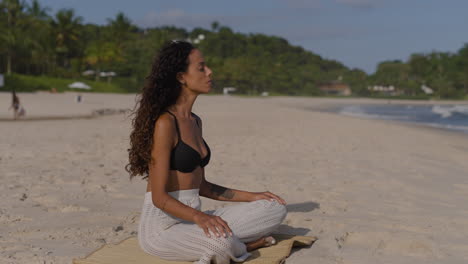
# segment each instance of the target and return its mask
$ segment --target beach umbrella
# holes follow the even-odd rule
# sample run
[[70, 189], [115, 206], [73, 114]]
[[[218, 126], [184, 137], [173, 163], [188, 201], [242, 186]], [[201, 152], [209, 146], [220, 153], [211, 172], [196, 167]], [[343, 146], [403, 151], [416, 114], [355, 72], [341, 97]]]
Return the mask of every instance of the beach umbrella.
[[93, 70], [87, 70], [83, 72], [82, 75], [87, 76], [94, 75], [95, 73], [95, 71]]
[[100, 72], [100, 76], [103, 77], [112, 77], [118, 75], [114, 72]]
[[92, 88], [84, 83], [80, 82], [75, 82], [67, 86], [70, 88], [79, 89], [86, 89], [88, 90]]

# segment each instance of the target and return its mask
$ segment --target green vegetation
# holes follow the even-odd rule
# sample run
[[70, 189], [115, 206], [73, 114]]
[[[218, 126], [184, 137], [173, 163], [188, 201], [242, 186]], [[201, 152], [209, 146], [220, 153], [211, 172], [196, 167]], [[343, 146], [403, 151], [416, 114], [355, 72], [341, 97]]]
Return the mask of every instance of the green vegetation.
[[14, 74], [7, 76], [5, 82], [6, 86], [1, 89], [7, 91], [14, 89], [17, 91], [29, 92], [41, 90], [42, 91], [50, 91], [55, 88], [56, 92], [73, 91], [78, 91], [82, 92], [84, 90], [78, 89], [74, 89], [68, 88], [68, 85], [73, 82], [78, 81], [82, 82], [92, 87], [92, 92], [109, 93], [135, 93], [137, 90], [126, 88], [132, 86], [124, 86], [129, 81], [125, 79], [121, 80], [117, 79], [111, 83], [103, 82], [99, 82], [82, 78], [74, 79], [68, 79], [45, 76], [37, 76]]
[[[257, 95], [264, 91], [268, 91], [270, 95], [324, 95], [319, 86], [324, 83], [340, 80], [350, 86], [355, 96], [386, 97], [382, 93], [369, 90], [368, 86], [381, 85], [393, 85], [401, 98], [429, 98], [420, 88], [423, 83], [434, 90], [433, 98], [466, 98], [468, 91], [468, 44], [456, 54], [434, 52], [429, 54], [415, 54], [406, 62], [395, 61], [381, 62], [375, 74], [369, 75], [358, 69], [350, 69], [339, 62], [325, 59], [300, 47], [291, 45], [283, 38], [261, 34], [245, 34], [233, 32], [230, 28], [213, 21], [211, 29], [196, 28], [191, 31], [181, 28], [169, 26], [154, 28], [140, 28], [135, 25], [122, 13], [117, 14], [115, 18], [109, 19], [106, 25], [84, 24], [82, 18], [76, 14], [73, 9], [63, 9], [51, 15], [48, 8], [41, 5], [38, 1], [0, 0], [0, 72], [6, 73], [6, 86], [0, 89], [23, 91], [46, 90], [54, 88], [58, 91], [65, 91], [72, 81], [82, 81], [93, 87], [92, 91], [105, 92], [137, 92], [143, 84], [156, 51], [168, 40], [177, 39], [191, 39], [204, 54], [207, 62], [214, 72], [215, 93], [221, 93], [223, 87], [237, 87], [237, 94]], [[88, 78], [82, 77], [82, 71], [91, 70], [98, 72], [116, 72], [118, 77], [111, 80], [96, 75]]]
[[425, 54], [417, 53], [411, 55], [407, 62], [398, 61], [386, 61], [379, 64], [376, 73], [368, 77], [368, 83], [383, 85], [392, 85], [399, 88], [405, 96], [417, 97], [424, 94], [420, 88], [423, 84], [434, 90], [434, 98], [449, 98], [460, 99], [467, 98], [468, 94], [468, 43], [456, 53], [438, 52], [433, 52]]

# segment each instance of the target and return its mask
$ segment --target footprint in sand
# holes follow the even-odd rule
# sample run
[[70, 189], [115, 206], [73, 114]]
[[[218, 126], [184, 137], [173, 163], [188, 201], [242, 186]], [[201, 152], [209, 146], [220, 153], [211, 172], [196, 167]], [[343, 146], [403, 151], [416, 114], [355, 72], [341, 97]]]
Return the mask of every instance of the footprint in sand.
[[349, 234], [347, 231], [346, 233], [339, 237], [335, 237], [335, 242], [336, 240], [338, 249], [341, 249], [346, 241], [347, 237], [348, 239]]

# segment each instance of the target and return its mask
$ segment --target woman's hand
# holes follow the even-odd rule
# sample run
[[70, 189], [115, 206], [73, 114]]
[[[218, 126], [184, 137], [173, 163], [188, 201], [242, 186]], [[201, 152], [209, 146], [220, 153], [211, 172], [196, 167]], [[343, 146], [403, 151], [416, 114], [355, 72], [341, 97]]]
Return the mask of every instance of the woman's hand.
[[202, 212], [198, 212], [194, 217], [193, 219], [196, 224], [201, 228], [202, 228], [207, 236], [207, 237], [211, 237], [210, 232], [210, 231], [218, 237], [222, 236], [227, 237], [228, 233], [232, 236], [232, 231], [228, 225], [226, 221], [224, 221], [221, 217], [217, 216], [209, 215]]
[[254, 201], [258, 200], [265, 199], [272, 201], [274, 200], [278, 201], [278, 203], [285, 205], [286, 205], [286, 202], [280, 197], [268, 191], [266, 192], [256, 192], [252, 193], [253, 195], [251, 199], [253, 199], [250, 201]]

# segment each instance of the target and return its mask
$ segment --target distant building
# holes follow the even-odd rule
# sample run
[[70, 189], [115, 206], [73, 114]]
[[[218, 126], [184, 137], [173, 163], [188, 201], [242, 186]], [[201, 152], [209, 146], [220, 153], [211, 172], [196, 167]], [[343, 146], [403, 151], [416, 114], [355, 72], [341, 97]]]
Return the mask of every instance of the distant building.
[[223, 94], [226, 95], [227, 95], [231, 92], [235, 92], [237, 89], [233, 87], [224, 87], [223, 90]]
[[403, 94], [402, 93], [402, 92], [395, 88], [395, 86], [391, 85], [387, 86], [379, 85], [376, 85], [372, 86], [368, 86], [368, 90], [375, 92], [378, 92], [382, 94], [394, 96]]
[[330, 81], [332, 82], [324, 83], [319, 85], [319, 88], [323, 93], [331, 95], [338, 95], [347, 96], [351, 95], [352, 92], [350, 87], [346, 84], [341, 82], [342, 81]]
[[429, 87], [425, 85], [422, 85], [421, 88], [424, 92], [426, 94], [433, 94], [433, 89], [432, 89]]

